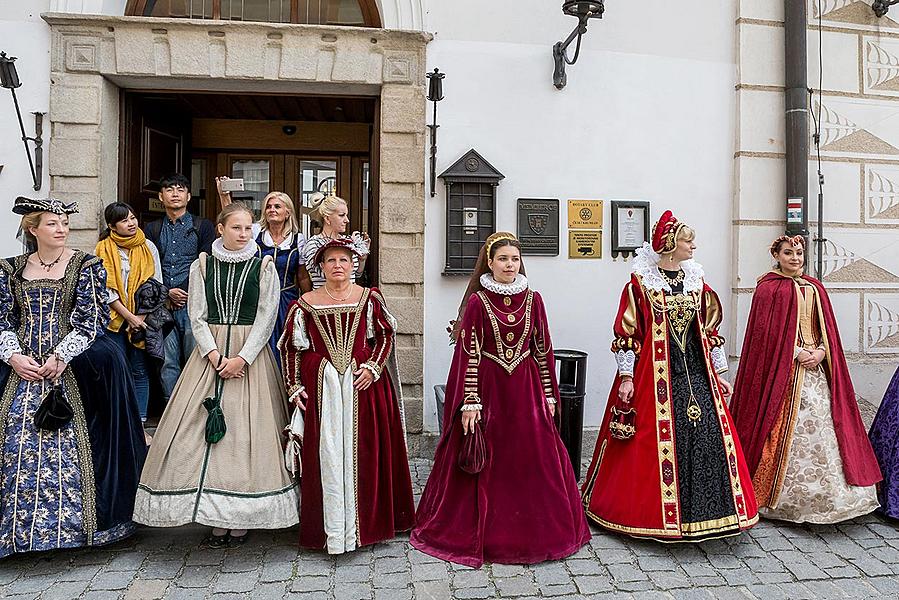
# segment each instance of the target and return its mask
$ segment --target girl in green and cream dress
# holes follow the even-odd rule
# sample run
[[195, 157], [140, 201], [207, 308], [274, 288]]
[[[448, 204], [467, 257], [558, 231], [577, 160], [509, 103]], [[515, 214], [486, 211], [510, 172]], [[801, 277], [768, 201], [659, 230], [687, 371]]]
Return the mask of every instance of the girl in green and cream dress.
[[216, 547], [243, 543], [248, 529], [282, 529], [298, 523], [298, 493], [296, 484], [284, 464], [281, 433], [288, 421], [286, 398], [280, 374], [268, 343], [278, 312], [279, 286], [276, 268], [270, 257], [259, 259], [252, 235], [252, 213], [241, 203], [231, 203], [219, 215], [217, 227], [220, 238], [213, 243], [211, 256], [201, 255], [190, 269], [188, 309], [197, 345], [181, 375], [160, 422], [140, 482], [133, 520], [150, 526], [171, 527], [193, 522], [213, 526], [205, 545]]

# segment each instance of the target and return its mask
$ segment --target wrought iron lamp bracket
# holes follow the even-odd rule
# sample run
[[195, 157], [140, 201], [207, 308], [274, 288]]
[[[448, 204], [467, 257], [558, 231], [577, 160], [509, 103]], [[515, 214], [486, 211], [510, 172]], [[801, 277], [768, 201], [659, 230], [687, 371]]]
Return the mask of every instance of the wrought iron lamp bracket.
[[877, 17], [880, 18], [886, 15], [890, 7], [894, 5], [899, 4], [899, 0], [875, 0], [872, 4], [872, 9]]

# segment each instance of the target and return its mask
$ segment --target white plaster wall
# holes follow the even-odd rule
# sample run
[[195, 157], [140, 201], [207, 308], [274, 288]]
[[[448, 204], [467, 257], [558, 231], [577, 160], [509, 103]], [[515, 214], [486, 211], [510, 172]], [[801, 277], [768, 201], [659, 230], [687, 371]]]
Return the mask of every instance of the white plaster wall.
[[[698, 260], [705, 265], [709, 283], [719, 291], [724, 307], [730, 306], [732, 201], [734, 186], [736, 0], [712, 3], [695, 0], [674, 3], [658, 0], [637, 3], [608, 2], [605, 19], [590, 22], [579, 62], [568, 69], [568, 87], [558, 92], [552, 85], [551, 45], [569, 34], [576, 21], [561, 14], [558, 1], [522, 0], [511, 13], [499, 3], [459, 0], [429, 2], [428, 27], [436, 36], [428, 48], [428, 68], [446, 71], [445, 100], [440, 103], [438, 175], [472, 146], [507, 177], [498, 187], [498, 228], [515, 230], [517, 197], [559, 197], [564, 222], [567, 198], [642, 199], [651, 201], [653, 221], [667, 207], [698, 230]], [[630, 263], [611, 261], [607, 238], [602, 261], [571, 261], [567, 259], [567, 223], [562, 222], [560, 257], [525, 257], [531, 283], [546, 299], [555, 348], [577, 348], [589, 352], [586, 425], [598, 426], [615, 370], [609, 346], [621, 289], [629, 276]], [[443, 330], [455, 313], [466, 283], [462, 278], [443, 278], [445, 227], [445, 189], [438, 181], [438, 197], [427, 196], [426, 233], [425, 428], [437, 429], [432, 387], [445, 381], [452, 353]], [[605, 212], [606, 236], [610, 232], [608, 203]]]
[[[96, 14], [123, 14], [126, 0], [0, 0], [0, 50], [18, 58], [16, 65], [22, 85], [16, 92], [28, 136], [34, 136], [34, 119], [30, 112], [48, 112], [50, 75], [49, 69], [50, 30], [39, 14], [50, 11]], [[19, 252], [22, 246], [14, 239], [19, 223], [10, 212], [13, 200], [19, 195], [47, 197], [50, 188], [48, 170], [51, 133], [48, 120], [45, 116], [43, 136], [44, 168], [42, 187], [38, 192], [34, 190], [18, 122], [16, 118], [11, 94], [8, 90], [0, 89], [0, 160], [4, 166], [0, 174], [0, 255], [9, 256]]]

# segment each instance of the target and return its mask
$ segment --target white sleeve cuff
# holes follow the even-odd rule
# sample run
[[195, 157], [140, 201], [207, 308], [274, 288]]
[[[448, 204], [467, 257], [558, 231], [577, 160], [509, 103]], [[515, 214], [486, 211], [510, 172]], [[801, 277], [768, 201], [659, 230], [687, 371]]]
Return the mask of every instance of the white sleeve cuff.
[[22, 354], [23, 352], [16, 333], [12, 331], [5, 331], [0, 334], [0, 359], [8, 363], [12, 355], [17, 354]]
[[619, 374], [623, 376], [629, 376], [633, 377], [636, 359], [636, 353], [632, 350], [620, 350], [616, 353], [615, 357], [618, 368]]

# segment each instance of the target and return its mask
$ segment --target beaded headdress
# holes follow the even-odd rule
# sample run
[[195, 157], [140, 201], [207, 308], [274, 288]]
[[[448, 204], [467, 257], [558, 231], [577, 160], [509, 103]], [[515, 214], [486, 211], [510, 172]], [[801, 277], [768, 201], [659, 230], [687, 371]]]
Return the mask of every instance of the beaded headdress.
[[782, 235], [775, 239], [770, 247], [770, 251], [772, 255], [776, 255], [778, 251], [780, 244], [785, 241], [790, 243], [793, 248], [805, 248], [805, 238], [801, 235], [792, 236]]
[[490, 258], [490, 253], [493, 245], [497, 242], [504, 240], [517, 241], [516, 236], [509, 232], [496, 232], [490, 235], [485, 242], [486, 250], [486, 255]]
[[53, 198], [33, 199], [20, 196], [15, 199], [12, 211], [16, 214], [24, 216], [36, 212], [48, 212], [59, 215], [68, 215], [78, 212], [78, 207], [76, 202], [66, 203], [58, 199]]

